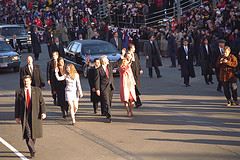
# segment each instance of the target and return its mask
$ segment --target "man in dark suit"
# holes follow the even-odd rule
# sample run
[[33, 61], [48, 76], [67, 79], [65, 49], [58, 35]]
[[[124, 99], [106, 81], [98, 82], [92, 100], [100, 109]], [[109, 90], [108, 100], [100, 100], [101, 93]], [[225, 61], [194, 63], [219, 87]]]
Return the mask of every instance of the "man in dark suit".
[[22, 51], [22, 47], [21, 43], [19, 39], [16, 39], [16, 34], [14, 34], [13, 37], [13, 39], [10, 39], [9, 43], [16, 52], [20, 55], [21, 55]]
[[21, 122], [22, 126], [22, 131], [23, 139], [26, 139], [26, 143], [28, 148], [30, 152], [30, 158], [34, 158], [35, 156], [36, 151], [34, 147], [36, 140], [36, 138], [40, 138], [43, 137], [42, 123], [42, 119], [46, 119], [45, 103], [42, 94], [41, 90], [37, 87], [31, 87], [31, 77], [27, 74], [24, 78], [24, 88], [18, 89], [15, 94], [15, 119], [17, 123]]
[[101, 96], [102, 105], [105, 111], [106, 117], [107, 119], [107, 123], [111, 123], [112, 122], [111, 117], [112, 116], [110, 110], [112, 101], [113, 93], [113, 92], [115, 88], [113, 74], [113, 69], [118, 66], [118, 62], [110, 63], [107, 57], [108, 56], [101, 56], [101, 63], [102, 65], [97, 69], [96, 76], [95, 89], [98, 96]]
[[58, 64], [58, 60], [59, 56], [58, 52], [53, 52], [52, 55], [53, 59], [47, 63], [47, 81], [50, 86], [51, 84], [52, 97], [54, 100], [54, 105], [57, 105], [56, 96], [57, 98], [57, 93], [56, 86], [58, 81], [57, 80], [55, 74], [55, 68], [56, 68]]
[[59, 38], [57, 37], [56, 36], [55, 41], [52, 46], [52, 52], [58, 52], [60, 57], [61, 57], [65, 58], [65, 54], [63, 45], [60, 41], [59, 43]]
[[[100, 102], [100, 95], [99, 97], [96, 93], [95, 85], [96, 81], [96, 73], [98, 68], [100, 67], [101, 63], [99, 58], [95, 58], [94, 61], [94, 66], [89, 69], [88, 76], [88, 81], [90, 86], [91, 96], [91, 100], [93, 103], [94, 114], [98, 113], [97, 112], [98, 106], [98, 102]], [[101, 104], [101, 114], [104, 115], [104, 109]]]
[[186, 39], [183, 40], [183, 44], [178, 50], [178, 63], [180, 68], [181, 66], [181, 77], [185, 78], [184, 79], [184, 83], [186, 87], [189, 87], [189, 77], [193, 78], [195, 77], [195, 73], [193, 63], [193, 48], [188, 45], [188, 40]]
[[226, 41], [222, 39], [220, 39], [218, 44], [220, 45], [216, 48], [213, 48], [212, 63], [212, 68], [213, 72], [215, 72], [217, 79], [218, 82], [217, 91], [222, 92], [221, 87], [222, 89], [222, 83], [219, 78], [220, 72], [219, 68], [217, 66], [216, 68], [216, 63], [219, 56], [223, 55], [223, 53]]
[[167, 52], [168, 56], [172, 59], [171, 60], [172, 65], [168, 67], [173, 68], [177, 67], [176, 66], [176, 43], [175, 38], [172, 32], [172, 30], [169, 30], [169, 34], [167, 38], [168, 42], [167, 48]]
[[113, 44], [120, 52], [123, 48], [123, 44], [122, 39], [118, 37], [118, 33], [116, 32], [115, 31], [114, 36], [111, 40], [110, 38], [110, 43]]
[[39, 56], [39, 55], [41, 52], [41, 46], [40, 42], [41, 44], [40, 36], [37, 31], [39, 30], [35, 27], [35, 29], [31, 24], [30, 22], [31, 39], [32, 43], [32, 47], [34, 55], [35, 60], [38, 60]]
[[28, 75], [32, 76], [31, 77], [32, 82], [31, 85], [37, 87], [44, 89], [45, 89], [45, 84], [42, 74], [41, 70], [39, 66], [35, 64], [33, 64], [33, 58], [30, 56], [27, 57], [27, 62], [28, 64], [24, 66], [20, 69], [20, 88], [23, 88], [24, 86], [24, 76]]
[[52, 45], [54, 42], [54, 40], [53, 33], [51, 28], [46, 28], [45, 36], [48, 49], [49, 54], [49, 58], [52, 59]]
[[163, 76], [160, 74], [160, 70], [159, 70], [158, 66], [162, 66], [160, 51], [158, 47], [156, 40], [155, 42], [155, 37], [153, 35], [149, 35], [149, 37], [148, 35], [149, 41], [144, 43], [143, 51], [146, 58], [146, 66], [149, 70], [149, 75], [151, 79], [153, 75], [152, 74], [152, 67], [156, 68], [155, 69], [155, 71], [158, 79], [159, 78]]
[[98, 32], [97, 33], [95, 30], [94, 35], [91, 39], [96, 40], [100, 40], [101, 39]]

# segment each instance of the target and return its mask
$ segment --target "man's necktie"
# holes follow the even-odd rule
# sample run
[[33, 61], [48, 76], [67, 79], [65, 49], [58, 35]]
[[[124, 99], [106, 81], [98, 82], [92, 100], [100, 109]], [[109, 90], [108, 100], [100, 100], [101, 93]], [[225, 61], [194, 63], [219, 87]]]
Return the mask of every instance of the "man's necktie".
[[33, 74], [33, 70], [31, 66], [29, 67], [30, 69], [30, 74], [32, 75]]
[[109, 79], [109, 72], [107, 66], [106, 68], [106, 74]]
[[27, 89], [27, 100], [26, 98], [27, 103], [28, 113], [32, 112], [31, 111], [31, 107], [30, 94], [29, 89]]

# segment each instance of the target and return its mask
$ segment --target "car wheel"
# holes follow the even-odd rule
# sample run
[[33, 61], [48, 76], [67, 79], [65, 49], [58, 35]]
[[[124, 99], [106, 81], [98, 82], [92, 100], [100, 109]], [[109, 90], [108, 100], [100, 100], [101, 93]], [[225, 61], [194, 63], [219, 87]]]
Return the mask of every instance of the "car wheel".
[[88, 75], [88, 68], [86, 64], [84, 64], [83, 69], [83, 75], [86, 79]]
[[19, 72], [20, 66], [16, 66], [18, 67], [13, 67], [13, 71], [15, 72]]
[[32, 53], [32, 47], [28, 47], [28, 53]]

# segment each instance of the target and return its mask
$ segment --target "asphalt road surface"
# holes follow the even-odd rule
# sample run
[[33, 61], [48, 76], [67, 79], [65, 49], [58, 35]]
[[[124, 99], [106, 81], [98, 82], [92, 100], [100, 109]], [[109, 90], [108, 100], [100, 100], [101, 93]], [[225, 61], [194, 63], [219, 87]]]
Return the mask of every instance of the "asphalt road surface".
[[[36, 160], [43, 160], [144, 160], [240, 160], [240, 106], [226, 107], [226, 102], [224, 94], [216, 91], [216, 80], [214, 76], [214, 85], [206, 85], [200, 71], [200, 67], [195, 67], [196, 74], [196, 78], [190, 80], [191, 87], [185, 87], [181, 78], [179, 68], [169, 69], [170, 60], [165, 58], [163, 60], [164, 66], [160, 67], [162, 78], [157, 79], [154, 71], [154, 78], [150, 79], [148, 76], [148, 71], [145, 66], [145, 59], [141, 56], [141, 62], [144, 72], [141, 78], [141, 89], [143, 106], [139, 109], [134, 108], [134, 118], [127, 117], [126, 111], [123, 105], [120, 101], [119, 90], [119, 77], [115, 77], [115, 82], [116, 88], [113, 99], [113, 105], [111, 109], [113, 116], [113, 121], [111, 124], [105, 123], [105, 117], [100, 116], [100, 110], [94, 116], [90, 95], [88, 81], [81, 76], [81, 81], [84, 97], [80, 99], [76, 126], [71, 126], [71, 119], [63, 120], [59, 106], [54, 106], [50, 91], [50, 87], [46, 82], [46, 69], [49, 59], [46, 45], [42, 45], [42, 51], [39, 60], [34, 63], [40, 65], [47, 86], [43, 93], [46, 105], [47, 117], [44, 121], [44, 138], [37, 139], [36, 148]], [[21, 136], [21, 125], [17, 124], [14, 119], [14, 93], [19, 87], [19, 73], [15, 73], [11, 70], [0, 70], [0, 160], [15, 159], [13, 160], [29, 158], [29, 153], [26, 145]], [[26, 57], [33, 54], [23, 53], [21, 66], [26, 65]]]

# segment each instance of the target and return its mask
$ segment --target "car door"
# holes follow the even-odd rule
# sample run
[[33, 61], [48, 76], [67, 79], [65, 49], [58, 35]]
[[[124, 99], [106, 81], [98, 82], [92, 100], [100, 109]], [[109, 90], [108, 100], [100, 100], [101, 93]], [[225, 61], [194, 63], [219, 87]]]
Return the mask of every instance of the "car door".
[[75, 42], [71, 42], [67, 47], [67, 48], [64, 49], [66, 57], [65, 58], [69, 60], [72, 59], [70, 58], [72, 54], [69, 52], [71, 52], [71, 48], [74, 43]]

